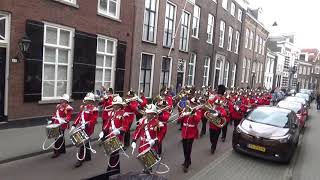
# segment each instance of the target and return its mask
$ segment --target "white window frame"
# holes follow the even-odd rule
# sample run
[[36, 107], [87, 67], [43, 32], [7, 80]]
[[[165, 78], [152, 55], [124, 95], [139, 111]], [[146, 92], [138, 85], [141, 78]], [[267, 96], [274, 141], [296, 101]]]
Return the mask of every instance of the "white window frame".
[[[194, 5], [194, 10], [192, 22], [192, 36], [193, 38], [197, 38], [198, 40], [199, 36], [200, 24], [201, 10], [200, 6], [196, 5]], [[200, 10], [198, 12], [200, 13], [196, 14], [195, 15], [196, 10], [196, 9]], [[193, 30], [196, 29], [196, 32]]]
[[245, 77], [246, 73], [246, 67], [247, 65], [246, 64], [247, 60], [244, 56], [242, 64], [242, 69], [241, 82], [244, 83], [245, 81], [245, 79], [246, 75]]
[[223, 74], [224, 74], [223, 80], [223, 84], [227, 87], [228, 87], [229, 74], [230, 62], [226, 60], [224, 63], [224, 70]]
[[140, 84], [141, 80], [140, 78], [142, 63], [142, 59], [143, 55], [148, 55], [152, 56], [151, 74], [150, 81], [150, 88], [149, 95], [145, 94], [145, 95], [147, 98], [151, 98], [152, 97], [153, 83], [154, 70], [155, 54], [144, 52], [141, 53], [140, 62], [139, 77], [139, 93], [141, 90]]
[[5, 40], [0, 40], [0, 45], [1, 43], [5, 44], [9, 43], [9, 32], [10, 34], [9, 29], [9, 15], [6, 14], [1, 14], [1, 10], [0, 13], [0, 15], [2, 15], [5, 17], [0, 18], [5, 20], [5, 25], [4, 23], [5, 29], [4, 28], [5, 32], [3, 39]]
[[[97, 56], [103, 56], [103, 66], [98, 66], [96, 62], [96, 72], [98, 68], [99, 69], [102, 69], [102, 81], [98, 81], [97, 82], [97, 78], [95, 75], [95, 83], [99, 83], [101, 82], [104, 87], [105, 87], [105, 83], [110, 83], [110, 87], [113, 88], [114, 86], [115, 81], [116, 61], [117, 61], [116, 59], [117, 53], [116, 55], [117, 50], [117, 46], [118, 40], [113, 38], [101, 35], [98, 35], [97, 38]], [[100, 52], [98, 49], [98, 40], [101, 39], [105, 41], [105, 48], [104, 52]], [[107, 41], [109, 41], [113, 42], [113, 51], [115, 52], [109, 53], [107, 51]], [[112, 68], [104, 66], [106, 65], [106, 58], [107, 56], [112, 57], [112, 63], [111, 67]], [[105, 74], [107, 70], [111, 70], [111, 81], [109, 82], [105, 80]], [[100, 89], [95, 89], [95, 91], [98, 90]], [[97, 58], [96, 59], [97, 61]]]
[[253, 47], [253, 43], [254, 35], [253, 31], [250, 31], [250, 37], [249, 48], [251, 51]]
[[250, 37], [250, 32], [248, 28], [246, 28], [246, 32], [245, 43], [245, 48], [248, 48], [249, 42], [249, 37], [250, 39], [249, 35]]
[[222, 0], [222, 7], [226, 10], [227, 10], [228, 2], [228, 0]]
[[230, 13], [234, 18], [235, 16], [236, 7], [235, 3], [232, 2], [231, 5]]
[[259, 38], [258, 34], [257, 36], [256, 34], [255, 43], [255, 52], [258, 52]]
[[156, 5], [155, 9], [156, 13], [155, 11], [154, 27], [153, 41], [148, 39], [146, 38], [148, 37], [144, 37], [145, 31], [146, 31], [144, 22], [146, 17], [145, 18], [146, 12], [145, 14], [146, 10], [145, 3], [144, 6], [144, 14], [143, 25], [142, 40], [143, 41], [151, 43], [156, 43], [157, 39], [157, 27], [158, 21], [159, 5], [159, 0], [154, 0], [155, 2], [155, 7]]
[[[188, 52], [189, 50], [189, 40], [190, 36], [189, 38], [190, 30], [190, 21], [191, 13], [190, 13], [187, 11], [183, 10], [182, 12], [181, 21], [180, 29], [181, 29], [180, 33], [180, 37], [179, 42], [180, 40], [179, 46], [179, 50], [184, 52]], [[187, 33], [186, 44], [186, 49], [183, 49], [182, 45], [183, 41], [184, 38], [181, 35], [183, 30], [183, 26], [186, 26], [184, 25], [183, 25], [183, 21], [184, 15], [188, 15], [189, 19], [188, 17]]]
[[[56, 24], [44, 22], [43, 53], [42, 77], [42, 85], [41, 96], [41, 100], [55, 100], [60, 99], [60, 97], [62, 97], [57, 95], [57, 85], [58, 81], [66, 81], [67, 85], [66, 90], [66, 94], [70, 95], [71, 94], [72, 82], [72, 65], [73, 61], [74, 41], [74, 36], [75, 30], [72, 28]], [[46, 42], [46, 37], [47, 28], [52, 28], [57, 29], [57, 44], [50, 44]], [[45, 74], [44, 68], [45, 64], [52, 65], [56, 66], [55, 67], [55, 75], [54, 80], [44, 80], [44, 72]], [[54, 96], [50, 97], [44, 97], [44, 82], [46, 81], [54, 81]], [[46, 47], [54, 48], [55, 50], [55, 61], [57, 61], [53, 63], [51, 62], [45, 62], [44, 57], [45, 59], [45, 51]], [[60, 30], [67, 31], [70, 33], [69, 40], [69, 46], [57, 45], [59, 44], [60, 36]], [[58, 63], [58, 53], [59, 49], [68, 50], [68, 63]], [[67, 66], [67, 79], [65, 80], [58, 80], [58, 65]]]
[[247, 70], [246, 79], [246, 83], [250, 82], [249, 81], [250, 72], [251, 66], [251, 60], [249, 59], [247, 59]]
[[234, 51], [237, 55], [239, 51], [239, 46], [240, 36], [240, 32], [238, 31], [236, 31], [236, 36], [235, 47]]
[[183, 71], [178, 71], [177, 69], [177, 72], [183, 72], [184, 76], [183, 74], [183, 82], [181, 87], [184, 87], [186, 82], [185, 83], [186, 79], [186, 74], [187, 64], [187, 60], [182, 59], [178, 59], [178, 64], [180, 60], [181, 61], [183, 62]]
[[160, 88], [158, 89], [161, 89], [162, 85], [161, 79], [162, 75], [162, 62], [164, 58], [169, 58], [170, 60], [169, 75], [168, 83], [168, 87], [167, 88], [171, 86], [171, 82], [172, 70], [172, 60], [173, 62], [172, 57], [162, 56], [161, 62], [160, 75], [160, 84], [159, 82]]
[[233, 29], [230, 25], [229, 27], [228, 34], [228, 45], [227, 50], [230, 51], [232, 50], [232, 43], [233, 33]]
[[238, 10], [238, 18], [237, 16], [238, 21], [242, 22], [242, 11], [239, 7]]
[[110, 1], [112, 1], [117, 4], [116, 7], [116, 14], [114, 15], [109, 12], [103, 11], [100, 6], [100, 4], [101, 0], [98, 0], [98, 14], [108, 17], [111, 17], [109, 18], [119, 20], [120, 18], [121, 1], [122, 0], [107, 0], [107, 5], [109, 10], [109, 8]]
[[299, 74], [303, 74], [302, 73], [303, 70], [301, 69], [303, 69], [302, 66], [299, 66]]
[[[210, 44], [214, 43], [213, 42], [214, 25], [215, 19], [214, 15], [213, 15], [209, 13], [208, 15], [208, 19], [207, 34], [207, 40], [206, 42]], [[210, 21], [208, 20], [212, 19], [212, 24], [209, 24]]]
[[262, 43], [263, 45], [262, 39], [263, 38], [259, 37], [259, 54], [262, 54]]
[[172, 25], [173, 25], [172, 29], [172, 38], [171, 42], [172, 41], [170, 45], [168, 44], [166, 44], [165, 37], [167, 40], [167, 37], [166, 32], [167, 34], [165, 27], [168, 22], [166, 22], [168, 18], [169, 19], [171, 20], [170, 17], [167, 17], [167, 12], [165, 13], [166, 14], [165, 17], [164, 33], [163, 38], [163, 46], [168, 47], [174, 47], [174, 41], [175, 39], [173, 37], [175, 34], [175, 28], [177, 27], [175, 27], [177, 11], [177, 7], [176, 4], [172, 3], [171, 1], [167, 1], [166, 6], [166, 11], [167, 11], [167, 7], [168, 4], [174, 7], [174, 15], [173, 15], [174, 17]]
[[[190, 58], [188, 64], [188, 74], [187, 85], [192, 86], [194, 85], [195, 73], [196, 64], [197, 58], [197, 54], [193, 53], [190, 53]], [[192, 66], [192, 73], [190, 69], [190, 68], [191, 64]], [[193, 62], [191, 62], [191, 59], [193, 59]], [[190, 83], [190, 79], [191, 77], [191, 81]], [[192, 74], [190, 74], [191, 72]]]
[[263, 39], [262, 50], [262, 55], [266, 54], [265, 53], [265, 45], [266, 41], [264, 40]]
[[[208, 86], [209, 81], [210, 67], [210, 57], [208, 56], [206, 56], [204, 60], [204, 64], [203, 83], [202, 85], [204, 86]], [[207, 74], [205, 70], [205, 69], [207, 69]]]
[[224, 47], [224, 43], [225, 29], [226, 24], [225, 23], [223, 20], [220, 20], [220, 24], [219, 37], [219, 47], [223, 48]]
[[235, 63], [234, 63], [232, 71], [232, 76], [231, 83], [230, 87], [233, 88], [235, 87], [236, 75], [237, 68], [237, 64]]
[[263, 72], [262, 74], [263, 70], [263, 63], [260, 63], [260, 70], [259, 83], [262, 83], [262, 76]]

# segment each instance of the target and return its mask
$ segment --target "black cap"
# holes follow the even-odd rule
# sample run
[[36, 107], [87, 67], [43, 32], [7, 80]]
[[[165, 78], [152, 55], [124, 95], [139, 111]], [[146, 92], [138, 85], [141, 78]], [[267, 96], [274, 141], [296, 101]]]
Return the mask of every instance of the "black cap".
[[223, 85], [219, 85], [217, 89], [217, 94], [224, 95], [225, 91], [226, 91], [226, 87]]

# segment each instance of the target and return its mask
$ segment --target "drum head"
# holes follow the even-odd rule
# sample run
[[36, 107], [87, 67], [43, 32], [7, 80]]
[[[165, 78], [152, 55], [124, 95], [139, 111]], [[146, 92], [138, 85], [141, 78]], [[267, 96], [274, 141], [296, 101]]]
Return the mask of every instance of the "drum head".
[[60, 124], [50, 124], [45, 127], [49, 128], [55, 128], [60, 127]]

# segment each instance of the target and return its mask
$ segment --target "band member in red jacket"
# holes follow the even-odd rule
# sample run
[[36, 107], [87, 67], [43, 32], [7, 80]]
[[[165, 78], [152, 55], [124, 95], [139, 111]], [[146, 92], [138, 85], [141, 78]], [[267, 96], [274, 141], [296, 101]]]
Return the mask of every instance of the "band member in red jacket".
[[229, 107], [231, 118], [233, 120], [234, 124], [234, 131], [238, 125], [243, 117], [244, 117], [245, 111], [246, 113], [246, 108], [244, 104], [242, 103], [240, 98], [236, 98], [234, 103], [230, 104]]
[[[213, 114], [213, 116], [222, 118], [226, 118], [227, 116], [227, 114], [223, 106], [223, 104], [222, 97], [225, 91], [225, 86], [223, 85], [219, 85], [217, 91], [217, 97], [216, 95], [213, 105], [212, 103], [212, 107], [214, 107], [214, 110], [217, 111], [217, 112]], [[211, 153], [214, 154], [219, 137], [219, 136], [221, 132], [221, 128], [210, 122], [209, 125], [210, 138], [211, 146]]]
[[148, 101], [144, 94], [143, 90], [140, 91], [140, 96], [137, 101], [139, 102], [138, 109], [139, 109], [136, 114], [136, 120], [137, 122], [142, 118], [144, 114], [143, 115], [143, 111], [148, 103]]
[[60, 124], [60, 130], [62, 135], [63, 136], [58, 139], [57, 140], [54, 145], [54, 153], [52, 156], [52, 158], [56, 158], [57, 157], [62, 153], [66, 153], [64, 131], [69, 128], [69, 121], [71, 120], [73, 109], [68, 103], [70, 98], [69, 95], [65, 94], [61, 97], [60, 102], [61, 103], [56, 106], [56, 111], [53, 115], [52, 117], [52, 121], [49, 123], [56, 124]]
[[[80, 106], [80, 111], [77, 116], [71, 128], [70, 133], [74, 130], [76, 126], [80, 126], [78, 127], [85, 130], [85, 131], [89, 137], [93, 134], [98, 115], [98, 109], [94, 106], [95, 97], [93, 93], [88, 93], [85, 97], [83, 101], [85, 105]], [[88, 161], [91, 160], [90, 142], [89, 142], [85, 144], [85, 147], [83, 146], [80, 147], [79, 158], [85, 160], [81, 161], [79, 159], [75, 165], [76, 168], [81, 166], [83, 162], [84, 161]], [[84, 148], [87, 148], [85, 155], [84, 153]]]
[[[192, 110], [190, 109], [188, 110], [184, 110], [180, 116], [179, 115], [178, 121], [182, 123], [182, 127], [181, 134], [183, 146], [184, 158], [183, 169], [185, 173], [188, 172], [188, 169], [191, 164], [191, 157], [192, 147], [194, 140], [194, 139], [198, 138], [199, 133], [198, 130], [198, 124], [201, 120], [202, 116], [202, 113], [200, 109], [196, 110]], [[195, 102], [188, 101], [189, 106], [193, 107], [196, 106]]]
[[[112, 110], [109, 110], [103, 114], [103, 120], [106, 122], [101, 133], [99, 134], [99, 138], [102, 139], [106, 139], [111, 138], [115, 136], [121, 141], [123, 141], [123, 137], [124, 133], [128, 131], [129, 127], [129, 125], [128, 116], [124, 116], [125, 111], [124, 110], [124, 106], [125, 104], [120, 96], [115, 96], [113, 99], [112, 106]], [[109, 160], [107, 167], [106, 177], [108, 177], [116, 174], [120, 174], [120, 158], [119, 151], [118, 151], [111, 154]]]
[[104, 95], [102, 96], [101, 100], [101, 104], [103, 108], [110, 108], [112, 106], [113, 94], [113, 90], [112, 88], [108, 88], [108, 90], [106, 90]]
[[227, 115], [226, 118], [226, 124], [222, 129], [222, 134], [221, 138], [222, 142], [225, 142], [226, 137], [229, 123], [231, 118], [230, 111], [229, 106], [230, 108], [230, 104], [232, 104], [231, 97], [228, 93], [225, 98], [224, 96], [222, 100], [223, 102], [223, 106], [226, 111]]
[[137, 96], [136, 96], [134, 91], [133, 90], [129, 90], [131, 91], [128, 91], [126, 99], [124, 100], [126, 103], [125, 109], [125, 113], [124, 115], [127, 119], [129, 123], [129, 129], [125, 132], [124, 137], [124, 146], [126, 147], [130, 146], [130, 129], [133, 122], [135, 118], [135, 116], [138, 112], [138, 108], [139, 104], [137, 100]]
[[[170, 110], [171, 108], [168, 106], [167, 101], [163, 100], [161, 100], [155, 105], [159, 108], [158, 112], [159, 111], [158, 117], [159, 121], [163, 123], [163, 127], [161, 131], [163, 131], [160, 133], [164, 136], [160, 139], [164, 139], [164, 138], [167, 132], [168, 126], [167, 124], [169, 120], [171, 115]], [[161, 155], [162, 153], [162, 141], [159, 141], [158, 146], [158, 154]]]
[[157, 151], [157, 143], [161, 141], [162, 141], [163, 137], [164, 137], [162, 129], [164, 125], [163, 124], [162, 122], [158, 120], [157, 115], [157, 109], [155, 105], [151, 104], [150, 104], [146, 106], [146, 111], [145, 109], [146, 117], [141, 118], [138, 125], [134, 133], [131, 146], [133, 150], [136, 148], [136, 143], [140, 137], [140, 144], [139, 142], [138, 152], [140, 153], [150, 148], [151, 148], [156, 151]]

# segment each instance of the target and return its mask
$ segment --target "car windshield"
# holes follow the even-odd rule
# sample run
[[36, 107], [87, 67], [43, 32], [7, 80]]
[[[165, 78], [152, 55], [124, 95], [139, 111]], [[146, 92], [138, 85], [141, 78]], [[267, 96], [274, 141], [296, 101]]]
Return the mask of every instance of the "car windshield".
[[305, 101], [305, 98], [297, 97], [288, 97], [284, 100], [287, 101], [294, 102], [298, 102], [303, 104], [307, 103]]
[[258, 123], [274, 126], [284, 128], [288, 128], [289, 126], [288, 116], [289, 112], [288, 110], [278, 108], [262, 107], [261, 107], [256, 109], [249, 114], [247, 118], [250, 122], [251, 121]]
[[282, 101], [278, 103], [278, 105], [279, 107], [289, 109], [295, 112], [295, 113], [299, 113], [298, 112], [301, 108], [301, 104], [297, 103], [290, 102], [286, 101]]
[[294, 96], [306, 98], [308, 97], [308, 94], [298, 93]]

